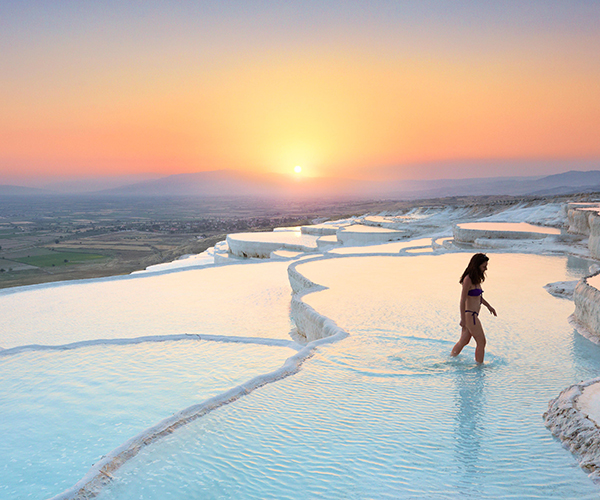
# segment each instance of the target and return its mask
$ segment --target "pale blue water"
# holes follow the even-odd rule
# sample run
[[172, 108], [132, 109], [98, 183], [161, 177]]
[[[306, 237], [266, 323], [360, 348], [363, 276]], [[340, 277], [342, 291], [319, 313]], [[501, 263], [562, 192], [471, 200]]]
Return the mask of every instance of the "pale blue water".
[[294, 351], [284, 347], [184, 340], [176, 342], [147, 343], [121, 346], [102, 345], [66, 351], [26, 352], [0, 358], [0, 481], [0, 498], [49, 498], [70, 487], [84, 475], [93, 464], [110, 451], [147, 428], [190, 405], [221, 393], [261, 373], [278, 368]]
[[117, 472], [114, 482], [101, 494], [100, 499], [219, 498], [443, 499], [486, 498], [597, 499], [600, 490], [583, 473], [572, 456], [543, 426], [542, 416], [548, 401], [570, 383], [597, 375], [600, 368], [600, 348], [578, 335], [566, 322], [573, 303], [550, 296], [541, 286], [549, 282], [571, 279], [587, 266], [563, 258], [522, 255], [493, 255], [485, 296], [499, 310], [499, 319], [483, 316], [489, 344], [485, 367], [476, 366], [471, 347], [455, 360], [447, 356], [458, 335], [456, 269], [462, 270], [465, 254], [436, 257], [380, 258], [367, 261], [356, 258], [306, 264], [298, 269], [332, 289], [307, 296], [307, 302], [342, 324], [352, 336], [335, 344], [322, 347], [297, 375], [263, 388], [196, 421], [175, 434], [147, 448]]
[[[578, 335], [566, 322], [574, 304], [551, 296], [541, 287], [548, 282], [575, 279], [587, 270], [588, 263], [572, 258], [491, 254], [489, 278], [484, 285], [485, 297], [498, 309], [499, 317], [481, 316], [489, 340], [485, 366], [475, 366], [472, 346], [457, 359], [447, 356], [458, 335], [458, 276], [468, 261], [468, 254], [438, 256], [347, 258], [303, 264], [297, 269], [330, 289], [307, 296], [306, 301], [351, 333], [345, 340], [319, 348], [296, 375], [265, 386], [198, 419], [148, 447], [114, 473], [114, 481], [100, 494], [100, 500], [216, 498], [280, 499], [285, 498], [414, 499], [511, 498], [575, 499], [598, 498], [600, 491], [579, 468], [575, 460], [546, 429], [541, 418], [549, 400], [571, 383], [600, 374], [600, 348]], [[0, 498], [49, 498], [75, 483], [96, 459], [171, 413], [280, 365], [294, 351], [281, 347], [184, 341], [126, 346], [96, 346], [68, 351], [28, 352], [0, 357], [0, 410], [3, 439], [0, 443]], [[280, 317], [284, 301], [271, 298], [286, 277], [268, 263], [264, 266], [263, 287], [255, 299], [260, 310], [271, 308]], [[269, 338], [282, 337], [283, 320], [278, 320]], [[204, 275], [194, 271], [194, 281]]]
[[[230, 266], [156, 275], [70, 282], [2, 290], [0, 294], [0, 346], [8, 349], [0, 357], [0, 499], [49, 498], [74, 485], [103, 456], [129, 439], [180, 410], [230, 389], [258, 375], [277, 369], [296, 350], [276, 345], [289, 343], [291, 325], [289, 315], [290, 291], [285, 262], [266, 262], [259, 265]], [[126, 345], [110, 345], [98, 339], [118, 339], [151, 336], [166, 339], [187, 334], [241, 338], [239, 343], [190, 340], [155, 342]], [[13, 353], [16, 347], [31, 344], [59, 347], [50, 351], [30, 350]], [[97, 345], [64, 350], [60, 347], [79, 341], [97, 341]]]

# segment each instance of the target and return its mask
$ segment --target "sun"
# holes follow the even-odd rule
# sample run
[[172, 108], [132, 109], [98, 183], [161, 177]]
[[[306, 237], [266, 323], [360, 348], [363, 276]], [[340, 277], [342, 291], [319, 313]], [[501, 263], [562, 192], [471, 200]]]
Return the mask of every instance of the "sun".
[[296, 166], [294, 167], [294, 171], [297, 175], [298, 174], [302, 172], [302, 167], [300, 166]]

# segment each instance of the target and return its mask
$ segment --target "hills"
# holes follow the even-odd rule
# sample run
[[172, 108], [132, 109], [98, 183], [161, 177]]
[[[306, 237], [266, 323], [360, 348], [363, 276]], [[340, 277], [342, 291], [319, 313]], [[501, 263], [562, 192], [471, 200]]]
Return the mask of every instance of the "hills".
[[[407, 200], [456, 196], [509, 195], [513, 196], [530, 195], [547, 196], [600, 191], [600, 170], [582, 171], [571, 171], [547, 176], [527, 177], [510, 177], [393, 181], [372, 181], [332, 178], [314, 178], [276, 174], [253, 174], [230, 170], [218, 170], [184, 174], [179, 174], [127, 184], [117, 187], [86, 192], [84, 196], [116, 197], [120, 198], [141, 197], [231, 197], [280, 198], [383, 199]], [[0, 185], [0, 196], [29, 196], [58, 194], [53, 191], [14, 186]]]
[[288, 176], [277, 174], [262, 174], [258, 175], [237, 172], [232, 170], [222, 170], [187, 174], [180, 174], [98, 192], [110, 196], [198, 196], [202, 197], [231, 196], [239, 196], [291, 198], [329, 197], [334, 198], [372, 198], [411, 199], [470, 195], [474, 196], [487, 195], [552, 195], [600, 191], [600, 170], [588, 171], [573, 171], [541, 177], [507, 177], [429, 180], [417, 181], [374, 181], [328, 178], [307, 178]]

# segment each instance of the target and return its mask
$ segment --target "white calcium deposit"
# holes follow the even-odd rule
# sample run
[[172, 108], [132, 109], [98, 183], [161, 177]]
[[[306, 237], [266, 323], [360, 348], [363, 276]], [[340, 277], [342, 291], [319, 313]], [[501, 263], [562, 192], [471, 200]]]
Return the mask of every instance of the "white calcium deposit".
[[317, 236], [304, 234], [299, 231], [280, 231], [276, 232], [244, 233], [229, 234], [227, 237], [227, 242], [230, 252], [239, 257], [269, 258], [272, 252], [282, 249], [300, 252], [313, 252], [317, 250]]
[[543, 287], [552, 295], [557, 297], [564, 298], [572, 300], [575, 288], [578, 282], [579, 281], [575, 280], [571, 281], [561, 281], [549, 283]]
[[345, 245], [358, 245], [382, 243], [402, 239], [407, 235], [404, 231], [359, 224], [338, 228], [336, 235], [338, 240]]
[[589, 221], [590, 233], [588, 241], [588, 246], [591, 256], [597, 259], [600, 259], [600, 215], [596, 212], [590, 212], [588, 220]]
[[[86, 476], [73, 487], [55, 498], [65, 499], [82, 498], [96, 494], [108, 480], [110, 473], [145, 446], [170, 433], [175, 429], [266, 384], [293, 374], [321, 343], [338, 340], [348, 335], [334, 321], [319, 313], [304, 300], [308, 295], [326, 289], [298, 272], [298, 264], [308, 261], [344, 258], [344, 254], [416, 254], [424, 252], [463, 252], [465, 246], [520, 252], [550, 253], [600, 259], [600, 205], [596, 203], [547, 203], [541, 199], [528, 202], [513, 203], [493, 200], [489, 204], [457, 207], [447, 206], [422, 207], [391, 213], [368, 214], [359, 217], [267, 232], [228, 234], [227, 240], [197, 256], [188, 256], [177, 261], [149, 268], [147, 272], [178, 272], [187, 267], [248, 263], [257, 258], [292, 261], [287, 269], [291, 290], [290, 315], [296, 327], [291, 334], [294, 341], [284, 344], [294, 352], [280, 369], [255, 378], [216, 397], [185, 409], [133, 438], [98, 461]], [[596, 480], [600, 480], [600, 377], [568, 387], [549, 403], [549, 408], [544, 417], [547, 427], [581, 460], [581, 466]], [[581, 280], [550, 283], [545, 286], [549, 293], [564, 298], [573, 298], [575, 310], [571, 320], [579, 332], [600, 344], [600, 272]], [[235, 341], [252, 342], [245, 338]], [[461, 246], [455, 242], [469, 243]]]
[[572, 233], [582, 235], [589, 236], [590, 232], [589, 219], [590, 211], [582, 210], [577, 207], [570, 207], [568, 211], [568, 231]]
[[546, 426], [580, 461], [580, 467], [587, 472], [592, 480], [600, 483], [600, 429], [598, 425], [600, 418], [598, 411], [600, 394], [600, 377], [571, 386], [561, 392], [558, 397], [550, 401], [548, 411], [543, 415]]
[[588, 247], [590, 254], [593, 258], [600, 259], [600, 204], [596, 203], [569, 203], [567, 206], [568, 230], [570, 233], [588, 236]]
[[600, 272], [589, 277], [581, 279], [577, 284], [573, 294], [573, 298], [575, 305], [575, 312], [573, 313], [572, 320], [579, 331], [585, 336], [596, 343], [600, 343], [600, 290], [596, 287], [600, 287]]
[[300, 231], [304, 234], [315, 235], [320, 236], [331, 235], [335, 235], [338, 228], [347, 225], [347, 223], [343, 223], [336, 225], [323, 223], [318, 225], [310, 226], [302, 226]]
[[560, 235], [560, 229], [537, 226], [523, 222], [518, 223], [512, 222], [478, 222], [476, 223], [464, 223], [456, 224], [453, 229], [455, 239], [462, 242], [474, 242], [479, 239], [543, 239], [551, 235], [555, 236]]

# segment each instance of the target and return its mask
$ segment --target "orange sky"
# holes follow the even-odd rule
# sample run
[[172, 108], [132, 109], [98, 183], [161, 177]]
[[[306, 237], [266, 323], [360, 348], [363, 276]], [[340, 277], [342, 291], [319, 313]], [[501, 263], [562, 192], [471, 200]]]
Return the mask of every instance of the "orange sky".
[[[3, 13], [16, 19], [8, 32], [0, 36], [0, 61], [8, 71], [0, 79], [0, 180], [40, 176], [92, 176], [150, 172], [168, 174], [229, 168], [259, 172], [289, 173], [299, 164], [306, 175], [364, 178], [419, 178], [418, 164], [449, 160], [506, 159], [600, 159], [600, 31], [556, 11], [556, 19], [532, 22], [496, 21], [493, 12], [479, 11], [478, 24], [465, 28], [464, 9], [434, 23], [425, 13], [398, 14], [397, 25], [386, 19], [389, 2], [380, 2], [381, 13], [364, 24], [349, 16], [340, 20], [334, 8], [316, 27], [306, 12], [252, 12], [249, 18], [233, 10], [213, 13], [218, 19], [204, 19], [201, 12], [163, 12], [159, 7], [146, 9], [144, 16], [132, 8], [120, 18], [89, 12], [48, 7], [45, 13], [11, 11]], [[422, 177], [462, 177], [463, 173], [428, 168]], [[582, 2], [588, 11], [574, 14], [600, 19], [600, 7]], [[33, 30], [44, 14], [52, 20], [38, 32]], [[489, 170], [481, 175], [503, 175], [502, 171]], [[285, 25], [297, 28], [286, 34]]]

